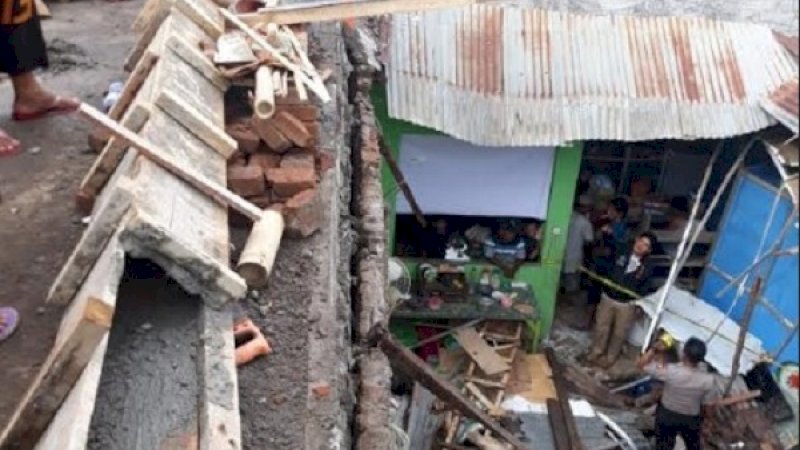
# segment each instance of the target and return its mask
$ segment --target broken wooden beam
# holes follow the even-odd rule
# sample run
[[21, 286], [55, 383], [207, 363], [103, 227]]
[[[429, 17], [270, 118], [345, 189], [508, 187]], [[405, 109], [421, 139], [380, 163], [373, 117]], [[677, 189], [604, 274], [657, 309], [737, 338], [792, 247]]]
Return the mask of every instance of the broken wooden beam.
[[530, 449], [530, 445], [526, 446], [516, 437], [463, 395], [458, 389], [439, 375], [429, 366], [412, 352], [394, 340], [386, 328], [379, 324], [370, 331], [369, 341], [379, 346], [392, 363], [414, 380], [418, 382], [462, 414], [481, 423], [489, 430], [505, 440], [518, 450]]
[[422, 11], [428, 10], [461, 7], [484, 2], [480, 0], [366, 0], [354, 1], [327, 0], [323, 1], [307, 1], [302, 3], [286, 4], [263, 8], [254, 13], [240, 15], [243, 21], [254, 26], [268, 23], [281, 24], [296, 24], [329, 21], [338, 21], [353, 18]]

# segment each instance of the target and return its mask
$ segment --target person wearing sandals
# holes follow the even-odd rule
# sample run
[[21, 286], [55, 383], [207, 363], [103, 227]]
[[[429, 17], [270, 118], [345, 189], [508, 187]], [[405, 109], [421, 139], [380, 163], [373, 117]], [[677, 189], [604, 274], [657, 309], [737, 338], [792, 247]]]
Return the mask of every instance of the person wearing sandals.
[[10, 337], [16, 329], [19, 319], [18, 311], [12, 307], [0, 307], [0, 343], [4, 341]]
[[[39, 119], [49, 115], [73, 112], [79, 107], [80, 101], [73, 98], [60, 97], [50, 92], [41, 85], [35, 75], [34, 70], [47, 67], [48, 63], [45, 44], [38, 15], [35, 8], [34, 0], [1, 0], [0, 5], [0, 71], [9, 75], [14, 91], [14, 98], [11, 117], [13, 121], [21, 122]], [[18, 153], [22, 144], [0, 128], [0, 156], [7, 156]]]

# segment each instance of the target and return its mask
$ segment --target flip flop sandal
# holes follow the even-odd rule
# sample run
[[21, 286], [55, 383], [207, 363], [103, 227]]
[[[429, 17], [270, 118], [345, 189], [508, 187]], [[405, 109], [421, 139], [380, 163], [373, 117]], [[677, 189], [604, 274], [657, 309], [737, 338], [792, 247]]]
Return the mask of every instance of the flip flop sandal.
[[[21, 145], [18, 141], [16, 144], [9, 144], [5, 146], [0, 146], [0, 158], [13, 156], [21, 152]], [[2, 150], [3, 147], [9, 148], [7, 150]]]
[[0, 342], [4, 341], [12, 335], [16, 329], [19, 321], [19, 315], [16, 309], [12, 307], [2, 307], [0, 310], [0, 317], [2, 317], [2, 322], [0, 322]]
[[78, 105], [72, 105], [64, 101], [72, 100], [64, 97], [56, 96], [53, 103], [50, 107], [34, 112], [26, 112], [26, 113], [14, 111], [12, 114], [12, 120], [18, 122], [30, 121], [40, 119], [50, 115], [55, 115], [71, 113], [77, 110]]

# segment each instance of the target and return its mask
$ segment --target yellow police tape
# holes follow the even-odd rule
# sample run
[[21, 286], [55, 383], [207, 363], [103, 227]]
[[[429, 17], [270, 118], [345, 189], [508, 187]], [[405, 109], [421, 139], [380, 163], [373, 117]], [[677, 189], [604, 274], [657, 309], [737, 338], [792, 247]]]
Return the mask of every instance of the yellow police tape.
[[626, 288], [619, 285], [608, 279], [603, 277], [583, 266], [579, 266], [579, 270], [584, 273], [591, 278], [597, 281], [606, 286], [626, 295], [630, 296], [635, 299], [639, 299], [642, 297], [640, 295]]

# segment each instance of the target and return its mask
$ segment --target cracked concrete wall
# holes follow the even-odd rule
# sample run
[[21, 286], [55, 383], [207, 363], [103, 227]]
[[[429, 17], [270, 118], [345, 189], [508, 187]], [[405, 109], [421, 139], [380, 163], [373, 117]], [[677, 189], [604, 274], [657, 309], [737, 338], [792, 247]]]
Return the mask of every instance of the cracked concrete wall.
[[368, 334], [375, 324], [388, 325], [391, 308], [386, 294], [388, 265], [386, 245], [387, 239], [383, 194], [380, 180], [381, 156], [379, 149], [379, 132], [369, 94], [373, 79], [380, 67], [375, 59], [376, 45], [366, 23], [362, 21], [361, 26], [346, 29], [344, 34], [350, 60], [354, 68], [350, 81], [351, 96], [350, 101], [354, 108], [353, 141], [353, 213], [357, 220], [358, 248], [354, 263], [357, 280], [354, 291], [354, 330], [356, 346], [362, 349], [358, 362], [358, 402], [353, 431], [356, 450], [389, 449], [394, 445], [394, 435], [389, 425], [391, 420], [391, 393], [390, 389], [392, 372], [388, 358], [378, 348], [365, 348]]

